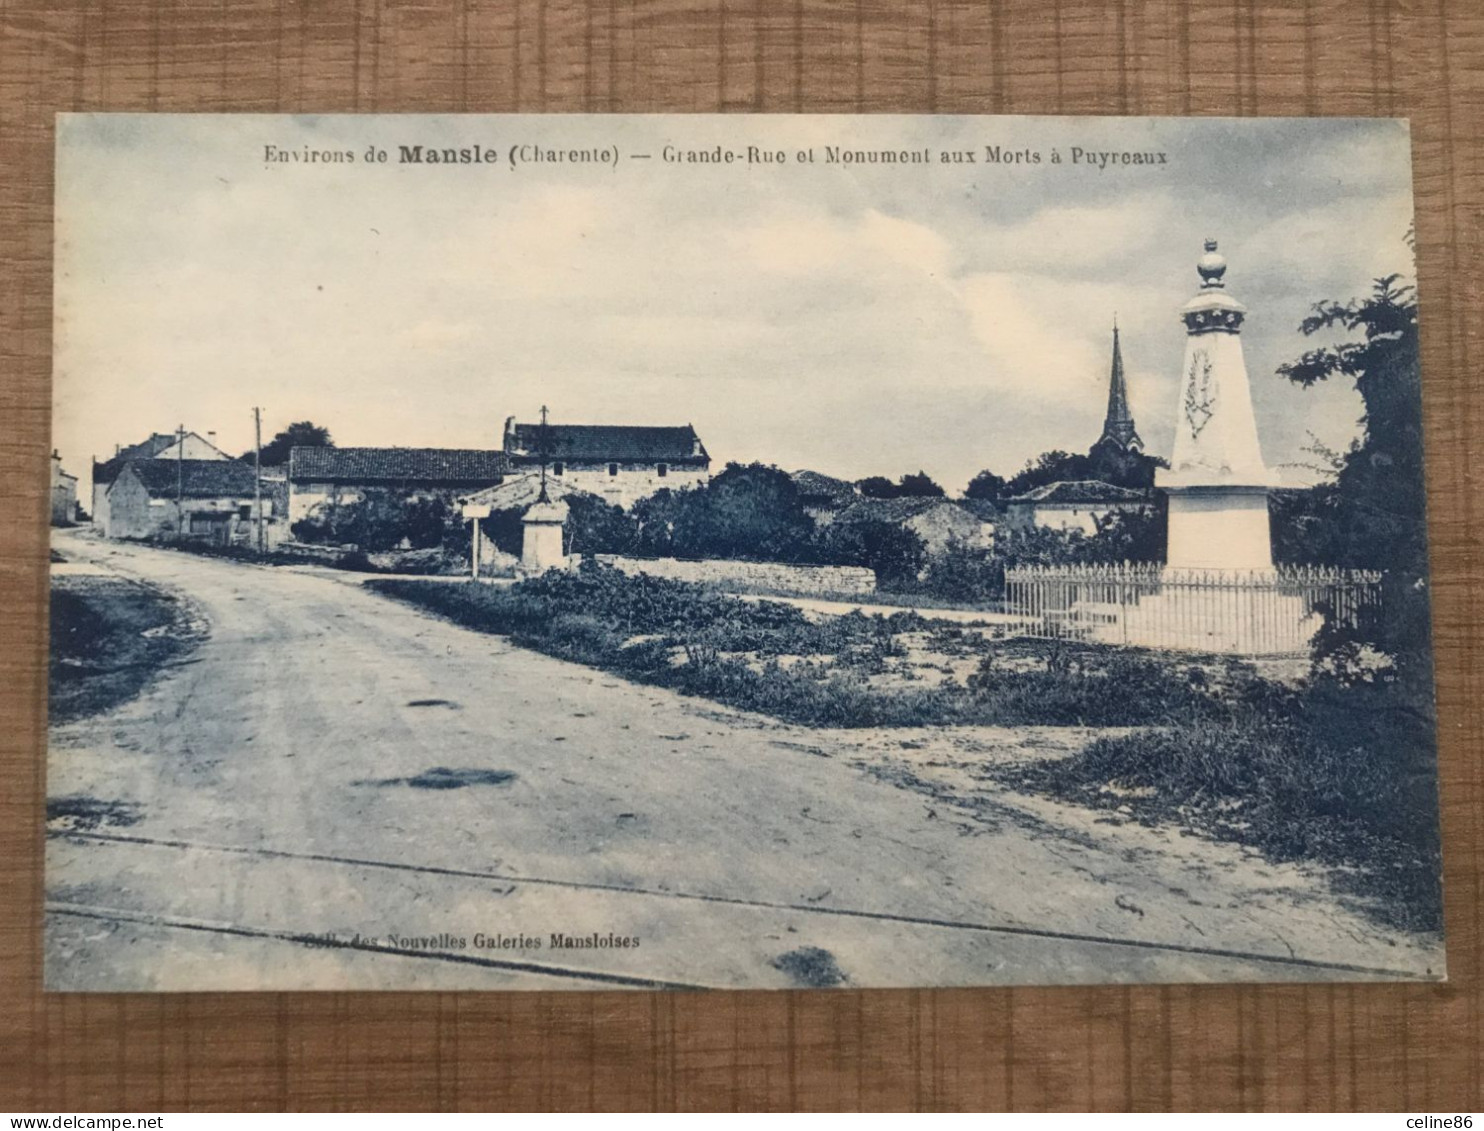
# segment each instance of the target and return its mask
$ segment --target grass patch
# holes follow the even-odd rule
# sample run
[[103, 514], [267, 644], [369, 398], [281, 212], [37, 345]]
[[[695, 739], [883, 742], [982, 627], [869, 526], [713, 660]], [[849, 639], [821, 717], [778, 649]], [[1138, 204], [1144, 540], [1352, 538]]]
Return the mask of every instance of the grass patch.
[[1424, 932], [1442, 929], [1435, 748], [1430, 717], [1409, 707], [1401, 694], [1384, 686], [1353, 688], [1321, 683], [1242, 705], [1229, 718], [1097, 740], [1072, 758], [1016, 768], [1003, 775], [1009, 783], [1098, 808], [1121, 810], [1146, 823], [1178, 823], [1217, 838], [1251, 846], [1273, 861], [1314, 860], [1333, 866], [1336, 888], [1362, 898], [1364, 910], [1391, 926]]
[[376, 591], [434, 611], [464, 626], [506, 636], [525, 647], [606, 670], [637, 682], [666, 687], [802, 725], [838, 727], [918, 726], [941, 724], [1128, 726], [1216, 716], [1224, 710], [1201, 668], [1170, 665], [1116, 650], [1055, 645], [995, 645], [955, 635], [960, 651], [977, 647], [984, 657], [968, 680], [885, 687], [876, 679], [905, 654], [902, 636], [930, 634], [931, 624], [912, 612], [869, 616], [858, 613], [812, 621], [793, 605], [768, 601], [745, 601], [701, 585], [599, 569], [577, 574], [547, 574], [507, 588], [387, 579], [368, 583]]
[[109, 710], [137, 696], [167, 663], [175, 660], [195, 645], [197, 634], [186, 611], [174, 597], [150, 585], [121, 578], [82, 575], [54, 577], [51, 582], [49, 680], [49, 718], [52, 723], [63, 723]]

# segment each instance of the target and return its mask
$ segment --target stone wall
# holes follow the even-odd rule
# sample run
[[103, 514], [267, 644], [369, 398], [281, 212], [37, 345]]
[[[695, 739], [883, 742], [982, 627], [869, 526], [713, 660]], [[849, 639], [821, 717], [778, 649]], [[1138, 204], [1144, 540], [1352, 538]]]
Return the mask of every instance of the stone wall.
[[874, 593], [876, 587], [875, 573], [868, 568], [845, 566], [813, 566], [731, 560], [636, 559], [605, 555], [596, 555], [598, 561], [628, 574], [645, 574], [689, 582], [802, 595], [827, 595], [842, 594], [858, 596]]

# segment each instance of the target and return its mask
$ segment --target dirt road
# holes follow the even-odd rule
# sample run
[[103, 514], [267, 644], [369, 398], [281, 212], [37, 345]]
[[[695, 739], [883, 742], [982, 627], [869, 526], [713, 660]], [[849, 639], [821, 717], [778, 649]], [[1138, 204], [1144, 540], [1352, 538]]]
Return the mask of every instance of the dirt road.
[[[981, 787], [971, 808], [941, 782], [999, 759], [1068, 750], [1088, 736], [1064, 731], [951, 728], [888, 732], [803, 730], [630, 683], [441, 622], [365, 591], [347, 574], [240, 565], [63, 534], [56, 544], [74, 565], [143, 578], [186, 595], [210, 636], [135, 700], [106, 715], [53, 729], [48, 793], [85, 815], [54, 822], [48, 845], [48, 987], [69, 989], [320, 988], [889, 985], [1166, 980], [1318, 980], [1437, 975], [1442, 955], [1425, 941], [1388, 933], [1337, 903], [1318, 876], [1265, 864], [1239, 849], [1130, 825], [1099, 825], [1088, 812]], [[595, 945], [553, 947], [554, 933]]]

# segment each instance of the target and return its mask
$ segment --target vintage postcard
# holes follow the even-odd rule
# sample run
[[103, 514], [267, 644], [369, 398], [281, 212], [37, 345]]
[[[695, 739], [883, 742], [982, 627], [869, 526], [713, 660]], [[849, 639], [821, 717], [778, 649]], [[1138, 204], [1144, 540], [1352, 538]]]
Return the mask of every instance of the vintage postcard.
[[76, 114], [58, 117], [45, 982], [51, 990], [787, 988], [1220, 981], [1440, 980], [1445, 974], [1408, 125], [1395, 120], [785, 116], [260, 116]]

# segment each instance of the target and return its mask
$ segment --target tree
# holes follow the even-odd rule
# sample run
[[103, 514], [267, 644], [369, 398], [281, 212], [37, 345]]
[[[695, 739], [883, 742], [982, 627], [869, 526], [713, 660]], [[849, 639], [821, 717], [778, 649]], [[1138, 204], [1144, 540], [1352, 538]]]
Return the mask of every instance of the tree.
[[635, 542], [637, 530], [635, 521], [620, 508], [595, 495], [573, 492], [563, 499], [570, 510], [565, 530], [568, 554], [621, 554], [631, 552]]
[[815, 555], [814, 523], [805, 511], [791, 476], [775, 467], [756, 463], [745, 465], [731, 463], [704, 487], [662, 491], [636, 503], [632, 509], [638, 550], [651, 555], [697, 558], [745, 558], [778, 561], [808, 561]]
[[759, 557], [765, 560], [786, 561], [807, 557], [815, 525], [804, 509], [792, 477], [780, 469], [758, 463], [743, 465], [732, 463], [705, 487], [705, 506], [695, 517], [702, 519], [693, 533], [697, 550], [705, 551], [704, 556], [729, 557]]
[[872, 476], [858, 481], [856, 485], [863, 496], [870, 498], [887, 499], [902, 497], [945, 497], [945, 490], [920, 469], [916, 474], [904, 474], [895, 483], [883, 476]]
[[1161, 562], [1165, 560], [1167, 549], [1167, 501], [1161, 494], [1150, 506], [1125, 510], [1115, 510], [1096, 520], [1097, 532], [1087, 540], [1085, 561], [1109, 564], [1128, 562]]
[[945, 497], [946, 491], [920, 469], [916, 474], [904, 474], [898, 482], [897, 493], [899, 497]]
[[1342, 669], [1367, 646], [1392, 658], [1401, 674], [1431, 678], [1419, 348], [1415, 291], [1395, 274], [1374, 281], [1372, 293], [1362, 300], [1318, 302], [1299, 328], [1306, 336], [1333, 329], [1360, 333], [1360, 338], [1314, 349], [1279, 368], [1279, 374], [1305, 388], [1329, 379], [1353, 380], [1363, 402], [1362, 433], [1347, 452], [1331, 454], [1335, 472], [1329, 481], [1289, 505], [1289, 516], [1307, 536], [1310, 561], [1382, 571], [1382, 601], [1359, 625], [1329, 624], [1317, 640], [1318, 658]]
[[[308, 421], [294, 422], [278, 433], [261, 448], [261, 462], [263, 466], [277, 466], [287, 462], [291, 447], [333, 447], [334, 443], [328, 429]], [[250, 450], [241, 457], [244, 461], [252, 462], [256, 453]]]
[[1099, 442], [1090, 450], [1088, 458], [1089, 477], [1119, 486], [1146, 490], [1154, 485], [1156, 467], [1168, 467], [1167, 462], [1139, 451], [1126, 449], [1112, 442]]
[[1048, 451], [1030, 462], [1005, 485], [1003, 497], [1012, 497], [1058, 481], [1096, 480], [1123, 487], [1142, 489], [1153, 486], [1156, 467], [1168, 466], [1162, 459], [1139, 452], [1122, 449], [1115, 444], [1099, 442], [1085, 455], [1056, 450]]
[[1051, 450], [1027, 463], [1025, 467], [1008, 481], [1004, 488], [1005, 497], [1012, 497], [1024, 494], [1039, 487], [1060, 481], [1073, 481], [1093, 478], [1091, 462], [1087, 456], [1070, 453], [1060, 450]]
[[856, 485], [862, 495], [869, 498], [885, 499], [898, 497], [898, 486], [885, 476], [871, 476], [858, 481]]
[[964, 492], [964, 498], [990, 501], [997, 501], [1005, 497], [1007, 482], [1004, 478], [987, 469], [975, 475], [968, 484]]

